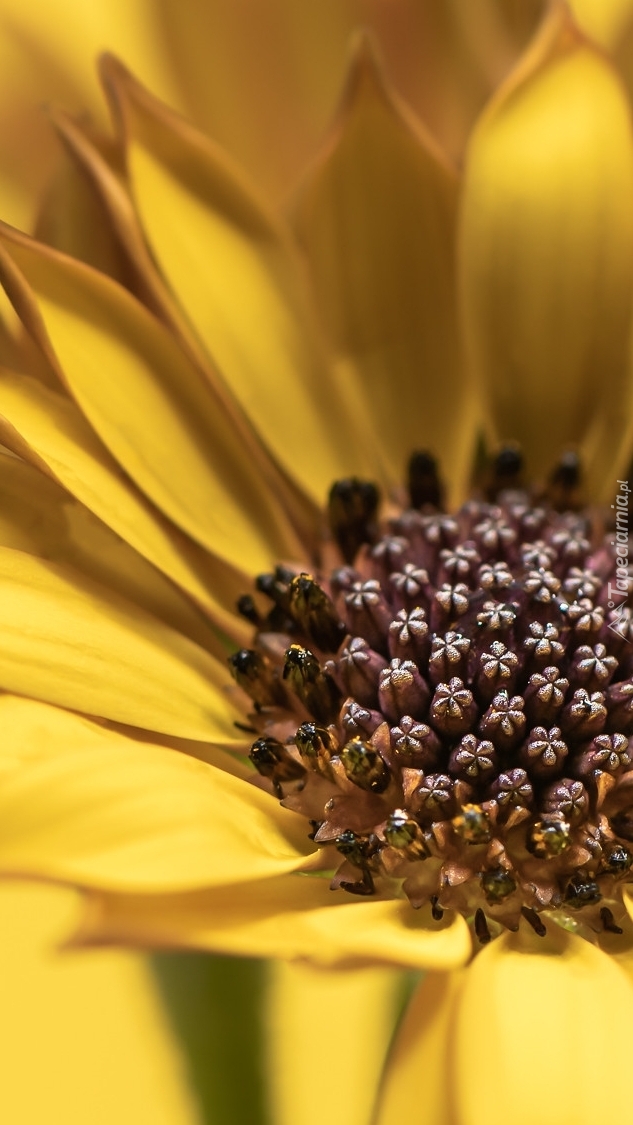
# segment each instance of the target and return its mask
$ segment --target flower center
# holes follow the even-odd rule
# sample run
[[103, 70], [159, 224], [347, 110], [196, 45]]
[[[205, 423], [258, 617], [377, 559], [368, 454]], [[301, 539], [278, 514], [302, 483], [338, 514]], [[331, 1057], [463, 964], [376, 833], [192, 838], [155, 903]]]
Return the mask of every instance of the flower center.
[[[273, 606], [262, 613], [250, 595], [240, 600], [240, 609], [256, 626], [254, 646], [231, 657], [232, 674], [255, 702], [251, 720], [260, 735], [251, 748], [250, 759], [283, 804], [307, 817], [315, 843], [332, 850], [338, 865], [331, 886], [355, 894], [406, 895], [414, 908], [430, 902], [436, 919], [448, 908], [465, 914], [482, 944], [502, 925], [515, 930], [522, 918], [541, 934], [546, 930], [540, 913], [555, 911], [565, 925], [579, 919], [593, 929], [620, 932], [618, 883], [629, 878], [633, 857], [633, 616], [628, 605], [628, 558], [621, 553], [623, 504], [618, 501], [616, 531], [606, 532], [600, 516], [570, 507], [577, 489], [576, 463], [566, 458], [552, 480], [548, 496], [539, 505], [517, 486], [522, 464], [512, 449], [498, 456], [485, 499], [473, 499], [451, 516], [440, 510], [441, 490], [432, 458], [422, 453], [411, 459], [409, 479], [410, 504], [379, 524], [377, 488], [353, 479], [336, 483], [330, 493], [330, 529], [343, 565], [317, 577], [281, 566], [255, 583]], [[628, 502], [628, 483], [619, 482], [620, 494]]]

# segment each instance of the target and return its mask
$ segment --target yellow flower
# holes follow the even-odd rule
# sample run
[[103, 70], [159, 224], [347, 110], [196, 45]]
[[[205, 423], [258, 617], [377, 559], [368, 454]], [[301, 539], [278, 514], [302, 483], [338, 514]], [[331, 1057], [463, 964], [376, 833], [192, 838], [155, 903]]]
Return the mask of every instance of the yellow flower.
[[[454, 502], [463, 496], [479, 424], [491, 440], [519, 438], [530, 477], [544, 483], [570, 445], [580, 449], [587, 490], [595, 500], [614, 502], [632, 446], [629, 344], [633, 282], [633, 152], [626, 100], [608, 62], [580, 35], [564, 6], [554, 5], [538, 36], [482, 114], [470, 141], [463, 180], [385, 81], [365, 39], [358, 45], [336, 123], [294, 200], [291, 230], [274, 217], [219, 149], [152, 97], [111, 59], [103, 67], [121, 150], [88, 137], [61, 114], [55, 120], [76, 168], [79, 205], [50, 213], [52, 236], [92, 265], [3, 227], [0, 269], [6, 291], [35, 345], [28, 368], [0, 373], [0, 437], [16, 457], [3, 457], [0, 586], [3, 785], [0, 794], [0, 871], [77, 885], [90, 894], [84, 938], [302, 960], [324, 968], [394, 966], [432, 969], [411, 1007], [385, 1075], [377, 1122], [393, 1125], [410, 1116], [469, 1125], [496, 1120], [582, 1122], [621, 1113], [626, 1093], [610, 1042], [623, 1039], [633, 1000], [628, 975], [632, 931], [621, 904], [619, 875], [629, 864], [627, 637], [608, 638], [609, 618], [590, 600], [614, 573], [596, 549], [583, 576], [562, 560], [588, 558], [583, 525], [556, 516], [525, 556], [527, 575], [492, 565], [511, 530], [487, 509], [488, 524], [440, 564], [449, 575], [481, 566], [479, 601], [451, 583], [429, 610], [437, 640], [463, 614], [453, 656], [434, 651], [410, 667], [386, 667], [384, 589], [348, 590], [372, 684], [363, 698], [349, 650], [323, 668], [295, 637], [333, 656], [341, 637], [338, 619], [311, 579], [279, 571], [259, 584], [279, 603], [277, 616], [247, 601], [241, 608], [258, 624], [258, 648], [233, 660], [237, 678], [258, 705], [247, 720], [229, 689], [218, 630], [242, 646], [253, 632], [229, 609], [255, 575], [280, 561], [312, 566], [320, 533], [319, 505], [333, 480], [332, 529], [345, 558], [372, 534], [373, 501], [351, 474], [395, 487], [412, 451], [430, 446], [442, 457]], [[575, 680], [573, 695], [550, 661], [526, 694], [531, 736], [475, 737], [473, 692], [436, 671], [490, 628], [506, 638], [515, 623]], [[477, 719], [493, 728], [504, 708], [490, 688], [516, 684], [518, 656], [497, 639], [481, 656]], [[400, 540], [376, 544], [406, 613], [430, 576], [391, 565]], [[363, 735], [338, 747], [326, 729], [340, 706], [339, 692], [355, 697], [369, 719], [345, 710]], [[411, 484], [421, 508], [438, 487], [430, 460], [417, 459]], [[485, 755], [523, 774], [515, 800], [498, 770], [490, 792], [476, 774], [492, 768]], [[258, 786], [243, 759], [245, 721], [263, 735], [250, 752], [264, 779]], [[441, 735], [451, 777], [419, 768]], [[380, 740], [406, 741], [402, 788], [399, 767]], [[428, 525], [411, 511], [394, 528], [413, 537]], [[483, 591], [509, 584], [514, 596], [488, 607]], [[576, 488], [568, 464], [556, 479], [564, 498]], [[385, 1013], [385, 979], [374, 978], [376, 1010]], [[300, 255], [306, 260], [318, 314], [311, 311]], [[268, 674], [283, 641], [285, 675]], [[467, 970], [473, 947], [467, 918], [483, 948]], [[580, 1060], [587, 1084], [565, 1080]], [[451, 525], [430, 518], [435, 534], [452, 536]], [[570, 754], [573, 777], [563, 778], [558, 759]], [[543, 529], [545, 517], [527, 513], [525, 527]], [[594, 647], [579, 656], [584, 629]]]
[[147, 86], [233, 153], [275, 200], [286, 194], [320, 137], [333, 108], [345, 70], [349, 37], [357, 26], [370, 27], [379, 38], [400, 91], [456, 157], [463, 149], [465, 136], [488, 95], [513, 62], [538, 20], [545, 0], [523, 0], [520, 5], [489, 0], [443, 5], [406, 0], [377, 4], [372, 0], [323, 0], [318, 4], [298, 4], [293, 0], [241, 0], [200, 4], [197, 0], [95, 0], [88, 10], [82, 0], [63, 0], [54, 8], [44, 0], [2, 0], [0, 7], [0, 141], [3, 157], [0, 173], [0, 210], [5, 220], [23, 226], [31, 223], [43, 187], [60, 156], [40, 108], [42, 104], [59, 104], [72, 113], [86, 113], [102, 128], [106, 120], [93, 66], [94, 58], [106, 48], [116, 53]]

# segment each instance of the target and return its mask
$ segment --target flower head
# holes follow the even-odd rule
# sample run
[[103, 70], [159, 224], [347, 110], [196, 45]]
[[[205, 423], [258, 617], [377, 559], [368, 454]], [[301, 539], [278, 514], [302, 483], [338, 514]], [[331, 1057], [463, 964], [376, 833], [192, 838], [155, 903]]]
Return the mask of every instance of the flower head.
[[[564, 7], [555, 5], [527, 54], [484, 112], [471, 139], [462, 188], [455, 170], [387, 82], [366, 38], [358, 40], [340, 110], [326, 144], [304, 176], [285, 225], [217, 147], [152, 97], [112, 58], [102, 64], [117, 131], [114, 151], [60, 115], [56, 122], [100, 222], [99, 236], [70, 221], [75, 256], [2, 227], [0, 265], [5, 290], [34, 344], [30, 370], [0, 375], [1, 439], [16, 456], [3, 458], [0, 479], [9, 514], [0, 558], [1, 680], [9, 759], [0, 799], [0, 870], [74, 883], [91, 893], [85, 940], [120, 940], [308, 960], [321, 966], [388, 965], [457, 971], [478, 951], [469, 974], [428, 979], [437, 1025], [459, 1023], [458, 1075], [470, 1075], [467, 1053], [489, 991], [494, 999], [492, 1050], [508, 1040], [507, 972], [528, 991], [520, 1028], [536, 1037], [544, 986], [567, 1005], [571, 980], [590, 969], [606, 1026], [631, 985], [599, 947], [626, 961], [631, 935], [626, 888], [631, 862], [631, 690], [626, 463], [630, 453], [628, 343], [633, 276], [633, 147], [624, 96], [606, 61], [581, 35]], [[381, 1123], [400, 1120], [409, 1058], [426, 1067], [437, 1044], [415, 1005], [385, 1084]], [[504, 1077], [476, 1072], [482, 1100], [519, 1065], [508, 1047]], [[453, 1107], [461, 1123], [481, 1120], [481, 1105], [458, 1094]], [[477, 437], [489, 448], [510, 439], [496, 458], [483, 455], [467, 500]], [[565, 1097], [552, 1086], [545, 1101], [558, 1120]], [[565, 1060], [571, 1022], [552, 1057]], [[502, 1113], [520, 1111], [503, 1085]], [[230, 685], [222, 634], [233, 643]], [[611, 496], [618, 513], [589, 506]]]

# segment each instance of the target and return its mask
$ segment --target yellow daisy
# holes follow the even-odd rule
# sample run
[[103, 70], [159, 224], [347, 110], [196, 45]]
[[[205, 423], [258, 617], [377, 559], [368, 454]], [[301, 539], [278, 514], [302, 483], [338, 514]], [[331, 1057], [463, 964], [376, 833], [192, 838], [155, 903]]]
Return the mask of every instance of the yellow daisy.
[[[0, 373], [0, 437], [14, 456], [2, 458], [3, 519], [0, 554], [1, 708], [6, 736], [0, 804], [0, 871], [77, 885], [90, 896], [83, 940], [184, 947], [303, 961], [326, 968], [389, 966], [431, 969], [407, 1014], [384, 1077], [375, 1121], [391, 1125], [413, 1114], [438, 1122], [585, 1121], [620, 1112], [626, 1091], [612, 1064], [611, 1038], [623, 1038], [631, 1011], [626, 883], [633, 858], [629, 809], [631, 709], [627, 462], [631, 451], [629, 343], [633, 281], [633, 148], [626, 100], [608, 62], [580, 33], [563, 5], [554, 5], [534, 42], [481, 116], [470, 142], [463, 180], [385, 81], [365, 38], [357, 46], [337, 121], [295, 197], [290, 226], [280, 223], [218, 148], [154, 98], [111, 58], [102, 68], [119, 143], [93, 140], [60, 114], [55, 121], [78, 171], [79, 206], [58, 210], [57, 236], [78, 258], [5, 227], [0, 230], [2, 283], [34, 346], [27, 369]], [[506, 445], [467, 506], [446, 516], [434, 452], [444, 467], [453, 508], [463, 497], [480, 426], [489, 442], [518, 438], [526, 459]], [[582, 491], [616, 510], [610, 521], [579, 507]], [[230, 686], [219, 630], [236, 645]], [[329, 489], [329, 538], [323, 543], [319, 506]], [[537, 505], [521, 484], [523, 470], [543, 491]], [[581, 1058], [586, 1083], [561, 1079]], [[396, 487], [408, 465], [408, 499]], [[380, 517], [376, 481], [390, 505]]]

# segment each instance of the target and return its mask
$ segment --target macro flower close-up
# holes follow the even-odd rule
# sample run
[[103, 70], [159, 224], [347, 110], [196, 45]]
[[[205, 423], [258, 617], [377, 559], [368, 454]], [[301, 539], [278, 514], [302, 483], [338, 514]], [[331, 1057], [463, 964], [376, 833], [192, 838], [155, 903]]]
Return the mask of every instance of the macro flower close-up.
[[[220, 1125], [402, 1125], [582, 1125], [625, 1116], [625, 1076], [613, 1056], [633, 1017], [633, 614], [629, 519], [633, 456], [633, 143], [627, 50], [632, 4], [473, 2], [476, 19], [452, 2], [328, 4], [302, 21], [287, 0], [266, 0], [268, 18], [241, 36], [219, 0], [197, 24], [187, 3], [167, 68], [171, 5], [106, 6], [67, 60], [49, 43], [35, 83], [38, 38], [29, 17], [2, 0], [6, 52], [22, 82], [0, 99], [7, 152], [0, 221], [0, 716], [0, 871], [30, 934], [39, 894], [66, 965], [81, 963], [124, 976], [139, 1105], [161, 1062], [167, 1094], [129, 1120]], [[208, 1005], [228, 1031], [244, 990], [243, 1077], [223, 1084], [250, 1086], [249, 1037], [262, 1033], [264, 1108], [222, 1099], [222, 1031], [209, 1058], [192, 1062], [192, 1030], [164, 1020], [139, 951], [187, 951], [190, 960], [157, 961], [191, 1011], [196, 965], [209, 975]], [[51, 80], [42, 122], [12, 147], [36, 90]], [[103, 103], [76, 104], [96, 49]], [[207, 1070], [214, 1092], [198, 1105], [195, 1084]], [[195, 41], [212, 27], [228, 52]], [[256, 962], [266, 959], [268, 981], [259, 995]], [[55, 142], [35, 153], [43, 127]]]

